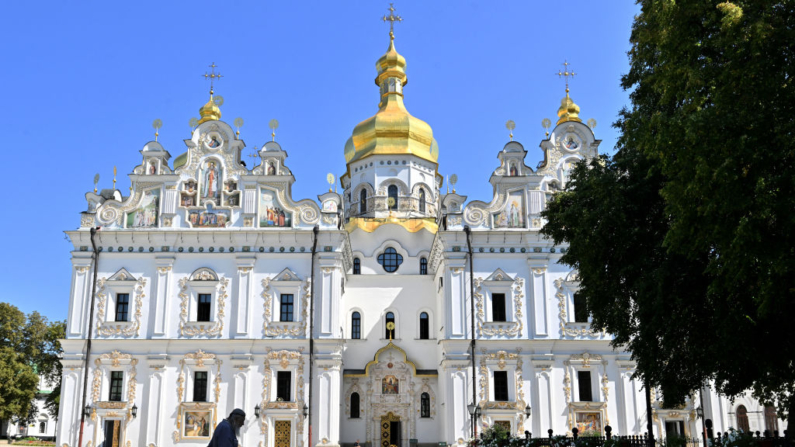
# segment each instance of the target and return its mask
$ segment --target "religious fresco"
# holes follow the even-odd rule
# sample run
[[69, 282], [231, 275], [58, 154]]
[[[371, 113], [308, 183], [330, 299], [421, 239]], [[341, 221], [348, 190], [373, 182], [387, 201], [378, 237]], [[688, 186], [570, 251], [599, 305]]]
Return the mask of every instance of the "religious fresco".
[[201, 201], [212, 200], [219, 204], [221, 189], [221, 170], [219, 164], [216, 160], [210, 159], [203, 164], [200, 175], [200, 195]]
[[270, 190], [262, 189], [260, 196], [260, 206], [259, 213], [260, 227], [292, 227], [292, 213], [285, 210], [283, 206], [279, 201], [276, 193]]
[[190, 410], [188, 411], [184, 411], [183, 438], [209, 438], [211, 434], [211, 410]]
[[160, 189], [151, 189], [143, 192], [143, 196], [139, 205], [135, 210], [127, 213], [126, 228], [143, 228], [158, 227], [158, 221], [159, 202], [160, 194]]
[[323, 201], [322, 210], [324, 212], [336, 213], [338, 210], [337, 204], [335, 201], [331, 200], [328, 200], [324, 202]]
[[577, 412], [576, 414], [575, 425], [581, 435], [585, 433], [593, 434], [597, 433], [601, 434], [602, 430], [601, 413], [597, 412]]
[[391, 394], [399, 394], [399, 380], [396, 376], [392, 375], [387, 375], [382, 380], [382, 394], [390, 395]]
[[493, 214], [493, 228], [525, 228], [525, 215], [524, 192], [520, 190], [517, 191], [512, 191], [507, 194], [507, 199], [502, 209], [497, 213]]
[[214, 228], [225, 227], [230, 220], [229, 213], [225, 211], [217, 211], [211, 209], [207, 210], [201, 210], [191, 211], [187, 217], [193, 228]]
[[575, 150], [579, 148], [579, 143], [575, 140], [573, 136], [569, 135], [567, 139], [564, 144], [565, 148], [569, 150]]

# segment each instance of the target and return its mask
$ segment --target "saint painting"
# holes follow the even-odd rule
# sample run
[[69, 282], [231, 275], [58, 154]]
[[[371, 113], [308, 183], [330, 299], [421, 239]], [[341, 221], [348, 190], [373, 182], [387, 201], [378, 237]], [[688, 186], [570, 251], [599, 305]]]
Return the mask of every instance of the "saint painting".
[[216, 135], [210, 135], [207, 141], [207, 146], [211, 148], [215, 148], [220, 147], [221, 143]]
[[193, 228], [214, 228], [225, 227], [229, 220], [229, 215], [225, 212], [203, 211], [191, 211], [189, 214], [188, 219]]
[[201, 199], [213, 199], [217, 200], [219, 198], [221, 189], [220, 186], [220, 169], [215, 161], [208, 161], [202, 170], [201, 177], [202, 184], [201, 187]]
[[158, 221], [159, 201], [160, 189], [151, 189], [144, 191], [140, 204], [136, 209], [127, 214], [127, 228], [142, 228], [157, 227]]
[[183, 436], [187, 438], [206, 437], [210, 437], [210, 411], [186, 411], [184, 414], [184, 429]]
[[382, 394], [387, 395], [394, 395], [398, 394], [399, 386], [399, 379], [392, 375], [388, 375], [382, 379]]
[[566, 149], [570, 150], [574, 150], [579, 148], [579, 145], [575, 139], [571, 136], [570, 135], [565, 143], [565, 145]]
[[268, 162], [267, 167], [267, 175], [275, 175], [276, 173], [275, 166], [273, 162]]
[[518, 174], [515, 162], [510, 164], [509, 175], [512, 176], [517, 176]]
[[601, 418], [601, 414], [598, 412], [577, 412], [575, 423], [581, 436], [584, 434], [599, 436], [602, 431]]
[[525, 228], [525, 215], [524, 196], [523, 191], [513, 191], [507, 194], [506, 201], [501, 211], [493, 215], [494, 223], [494, 228]]
[[259, 213], [260, 227], [292, 227], [292, 213], [285, 210], [279, 201], [274, 191], [263, 189], [260, 196], [260, 208]]

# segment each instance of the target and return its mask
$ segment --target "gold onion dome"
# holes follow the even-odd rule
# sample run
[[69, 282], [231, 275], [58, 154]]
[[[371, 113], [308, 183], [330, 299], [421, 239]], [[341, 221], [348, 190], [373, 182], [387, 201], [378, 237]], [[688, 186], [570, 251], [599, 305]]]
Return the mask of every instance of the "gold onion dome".
[[580, 111], [579, 106], [575, 104], [569, 95], [569, 90], [567, 87], [566, 92], [566, 97], [561, 100], [561, 105], [557, 113], [559, 120], [557, 121], [557, 125], [562, 124], [560, 123], [571, 121], [582, 122], [578, 115]]
[[411, 154], [434, 163], [438, 161], [438, 148], [431, 127], [425, 122], [409, 114], [403, 103], [403, 87], [408, 82], [405, 71], [406, 59], [396, 51], [394, 43], [394, 34], [390, 32], [390, 42], [386, 53], [378, 59], [376, 66], [378, 74], [374, 81], [380, 88], [380, 102], [378, 112], [372, 117], [359, 123], [355, 128], [345, 147], [345, 157], [348, 164], [374, 154]]
[[221, 116], [221, 112], [220, 109], [215, 102], [213, 98], [213, 93], [211, 90], [210, 95], [210, 99], [199, 110], [201, 118], [198, 122], [198, 124], [213, 120], [220, 120]]

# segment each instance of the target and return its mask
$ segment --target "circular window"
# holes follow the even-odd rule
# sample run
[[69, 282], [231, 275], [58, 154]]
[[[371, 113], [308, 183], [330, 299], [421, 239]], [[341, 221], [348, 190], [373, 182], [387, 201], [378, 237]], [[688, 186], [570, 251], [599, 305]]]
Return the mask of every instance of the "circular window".
[[402, 255], [398, 254], [394, 248], [389, 247], [383, 253], [378, 256], [377, 260], [382, 266], [386, 272], [395, 272], [403, 261]]

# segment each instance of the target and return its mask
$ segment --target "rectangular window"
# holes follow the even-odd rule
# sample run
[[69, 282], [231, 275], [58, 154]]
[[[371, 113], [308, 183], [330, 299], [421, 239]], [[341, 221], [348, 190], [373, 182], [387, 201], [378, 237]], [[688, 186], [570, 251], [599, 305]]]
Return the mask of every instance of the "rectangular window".
[[286, 401], [291, 401], [291, 372], [287, 371], [278, 371], [277, 376], [277, 400]]
[[494, 371], [494, 401], [508, 401], [508, 380], [507, 371]]
[[293, 294], [281, 294], [280, 303], [281, 303], [280, 312], [280, 321], [285, 322], [293, 322], [293, 314], [294, 298]]
[[359, 312], [354, 312], [352, 316], [351, 335], [351, 339], [361, 339], [361, 317]]
[[506, 311], [505, 294], [501, 293], [493, 293], [492, 296], [492, 321], [499, 322], [506, 322]]
[[123, 381], [124, 373], [121, 371], [111, 371], [109, 402], [110, 401], [122, 401], [122, 395]]
[[587, 308], [587, 304], [585, 298], [579, 293], [575, 293], [573, 296], [574, 312], [575, 322], [588, 322], [589, 312]]
[[129, 305], [129, 294], [124, 294], [120, 293], [116, 295], [116, 310], [115, 321], [120, 322], [124, 322], [128, 321]]
[[211, 306], [212, 294], [198, 294], [197, 321], [202, 322], [209, 322], [211, 314]]
[[590, 371], [578, 371], [577, 373], [579, 394], [579, 402], [588, 402], [593, 401], [592, 390], [591, 375]]
[[196, 371], [194, 375], [193, 398], [193, 402], [207, 402], [207, 391], [208, 373], [204, 371]]

